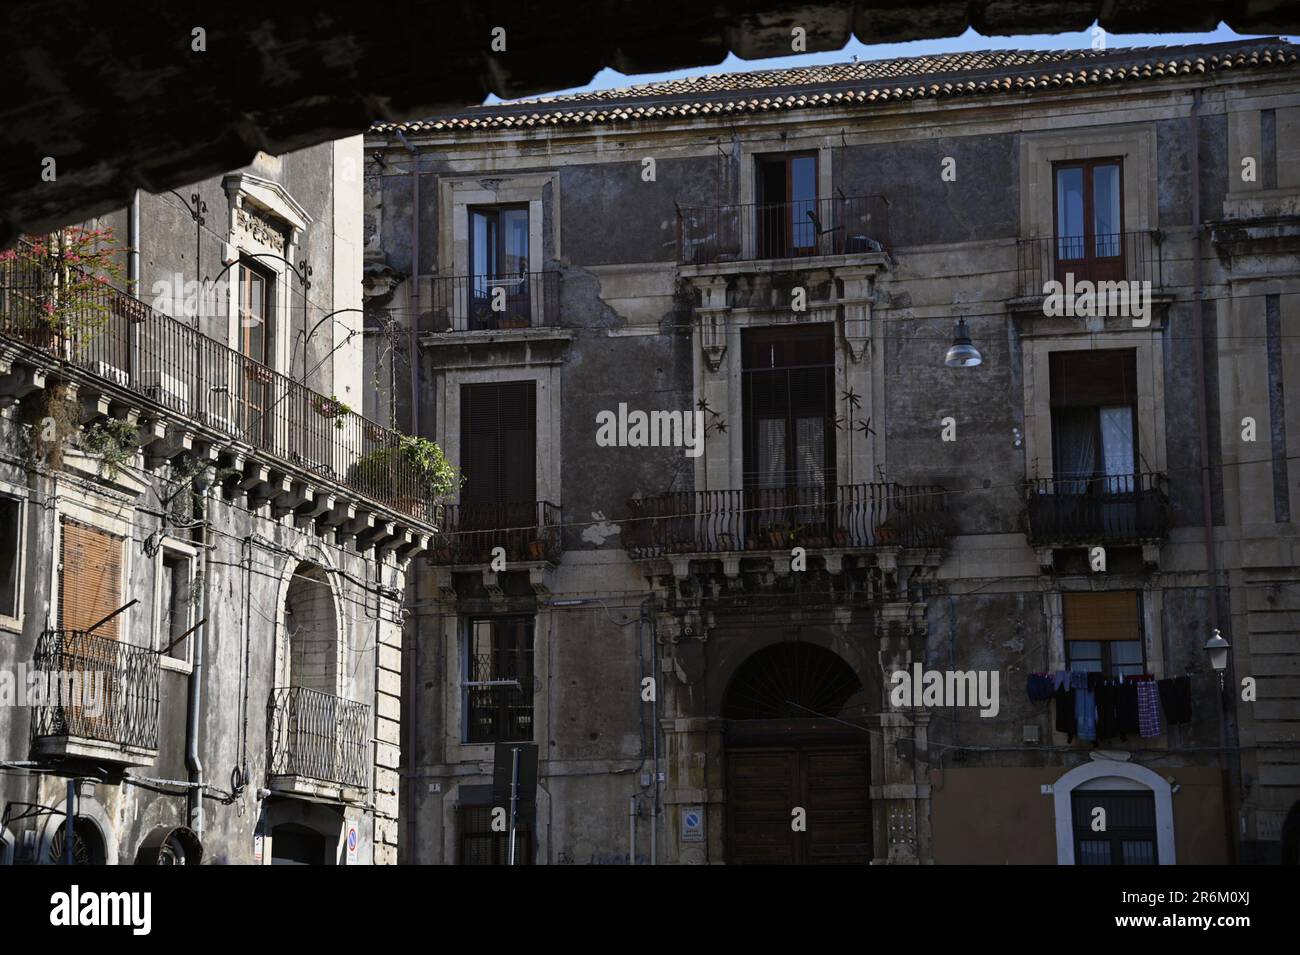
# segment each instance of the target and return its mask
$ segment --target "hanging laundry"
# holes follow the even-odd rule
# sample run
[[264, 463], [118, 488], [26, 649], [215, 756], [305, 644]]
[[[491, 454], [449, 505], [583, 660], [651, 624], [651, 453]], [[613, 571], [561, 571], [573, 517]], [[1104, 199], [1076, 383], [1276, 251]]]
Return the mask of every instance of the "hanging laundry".
[[1167, 723], [1171, 725], [1190, 722], [1192, 718], [1191, 703], [1191, 682], [1189, 676], [1181, 676], [1157, 681], [1158, 692]]
[[1140, 735], [1140, 721], [1139, 690], [1138, 686], [1130, 682], [1126, 682], [1117, 686], [1117, 724], [1119, 731], [1126, 739], [1128, 735]]
[[1076, 707], [1077, 736], [1081, 739], [1092, 741], [1097, 741], [1096, 706], [1095, 694], [1086, 688], [1074, 690]]
[[1136, 695], [1137, 715], [1140, 733], [1141, 737], [1146, 738], [1157, 736], [1161, 733], [1158, 698], [1159, 694], [1156, 684], [1149, 680], [1136, 683], [1132, 688]]
[[1075, 690], [1062, 687], [1057, 689], [1054, 694], [1055, 716], [1055, 730], [1067, 734], [1068, 742], [1073, 742], [1077, 729]]
[[1069, 689], [1070, 671], [1066, 670], [1058, 670], [1053, 673], [1054, 686], [1054, 690]]
[[1070, 670], [1070, 688], [1075, 689], [1088, 689], [1089, 685], [1089, 672], [1082, 670]]
[[1029, 673], [1027, 680], [1027, 694], [1030, 701], [1040, 702], [1052, 699], [1055, 691], [1054, 680], [1050, 675], [1043, 673]]
[[1095, 698], [1097, 715], [1096, 722], [1097, 739], [1102, 740], [1109, 739], [1119, 735], [1117, 697], [1119, 688], [1112, 683], [1098, 682], [1095, 688], [1091, 690]]

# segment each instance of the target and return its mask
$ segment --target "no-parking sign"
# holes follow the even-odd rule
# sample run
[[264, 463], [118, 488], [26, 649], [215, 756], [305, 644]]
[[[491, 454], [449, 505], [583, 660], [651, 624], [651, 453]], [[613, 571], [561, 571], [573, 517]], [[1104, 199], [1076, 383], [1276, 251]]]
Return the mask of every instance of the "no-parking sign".
[[357, 864], [359, 839], [357, 828], [355, 824], [349, 824], [347, 832], [347, 843], [346, 864], [351, 865]]

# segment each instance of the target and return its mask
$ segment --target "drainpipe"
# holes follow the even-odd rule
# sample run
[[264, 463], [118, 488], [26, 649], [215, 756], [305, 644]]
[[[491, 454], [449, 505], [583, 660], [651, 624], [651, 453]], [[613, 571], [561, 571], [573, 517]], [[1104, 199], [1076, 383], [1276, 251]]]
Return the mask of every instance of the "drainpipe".
[[[204, 830], [204, 772], [199, 752], [198, 737], [202, 695], [202, 680], [204, 657], [204, 644], [208, 625], [206, 621], [191, 637], [193, 642], [192, 665], [187, 684], [186, 757], [186, 764], [190, 786], [187, 794], [189, 825], [201, 841]], [[209, 602], [208, 596], [211, 586], [211, 572], [209, 522], [211, 518], [210, 485], [202, 497], [203, 519], [200, 525], [200, 545], [203, 556], [203, 585], [199, 592], [198, 620], [206, 620]]]
[[140, 190], [133, 191], [129, 209], [127, 242], [128, 246], [127, 272], [128, 276], [128, 290], [136, 299], [140, 298], [139, 284], [140, 280]]
[[[1200, 88], [1194, 90], [1189, 120], [1191, 143], [1192, 222], [1193, 234], [1194, 352], [1197, 374], [1198, 431], [1201, 469], [1202, 511], [1206, 570], [1209, 589], [1207, 630], [1212, 633], [1220, 629], [1217, 584], [1217, 565], [1214, 536], [1207, 391], [1204, 344], [1202, 249], [1202, 224], [1200, 203], [1199, 114], [1203, 92]], [[1224, 806], [1232, 865], [1237, 861], [1238, 831], [1235, 818], [1234, 803], [1239, 793], [1240, 767], [1236, 747], [1236, 734], [1229, 722], [1235, 723], [1227, 707], [1227, 699], [1236, 695], [1220, 693], [1220, 740], [1224, 763], [1225, 781]]]

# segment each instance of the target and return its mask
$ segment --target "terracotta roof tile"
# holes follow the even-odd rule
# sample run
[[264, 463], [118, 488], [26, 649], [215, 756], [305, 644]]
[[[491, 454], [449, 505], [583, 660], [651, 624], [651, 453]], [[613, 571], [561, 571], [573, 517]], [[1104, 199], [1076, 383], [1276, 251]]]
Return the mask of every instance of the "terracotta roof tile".
[[1247, 68], [1296, 68], [1300, 47], [1277, 38], [1212, 45], [1052, 51], [983, 51], [700, 76], [634, 86], [471, 108], [454, 115], [403, 123], [378, 123], [370, 130], [377, 135], [399, 130], [405, 133], [499, 130], [568, 125], [594, 125], [700, 116], [874, 104], [902, 100], [1000, 94], [1057, 89], [1077, 89]]

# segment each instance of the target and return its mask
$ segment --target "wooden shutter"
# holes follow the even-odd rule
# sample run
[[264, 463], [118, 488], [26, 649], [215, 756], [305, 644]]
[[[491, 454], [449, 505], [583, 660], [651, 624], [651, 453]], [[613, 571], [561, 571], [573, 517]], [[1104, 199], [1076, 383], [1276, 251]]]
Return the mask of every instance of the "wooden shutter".
[[[124, 539], [65, 517], [61, 523], [61, 565], [59, 597], [59, 627], [66, 630], [85, 630], [119, 608], [122, 603], [122, 582], [124, 551]], [[95, 631], [97, 635], [119, 640], [119, 618], [114, 618]]]
[[469, 385], [461, 386], [461, 425], [462, 467], [466, 480], [461, 500], [466, 504], [498, 504], [532, 502], [536, 499], [536, 406], [535, 383], [530, 381]]
[[1137, 404], [1135, 349], [1112, 349], [1105, 350], [1052, 352], [1049, 359], [1051, 406], [1056, 407], [1090, 407]]
[[1103, 592], [1099, 593], [1068, 593], [1063, 595], [1064, 631], [1066, 639], [1088, 641], [1141, 640], [1138, 592]]

